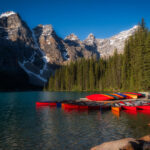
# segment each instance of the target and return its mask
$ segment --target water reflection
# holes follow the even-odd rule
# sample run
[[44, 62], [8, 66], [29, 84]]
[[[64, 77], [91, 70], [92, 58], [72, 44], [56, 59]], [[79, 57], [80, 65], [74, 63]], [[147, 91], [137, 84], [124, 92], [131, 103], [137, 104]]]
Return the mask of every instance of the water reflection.
[[130, 116], [137, 116], [137, 111], [127, 110], [123, 110], [123, 112], [124, 112]]
[[119, 119], [120, 116], [120, 112], [118, 111], [111, 110], [113, 115], [117, 117]]
[[0, 106], [0, 149], [14, 150], [19, 149], [24, 150], [29, 149], [43, 150], [47, 149], [56, 150], [66, 150], [70, 149], [73, 150], [77, 150], [89, 149], [93, 146], [101, 143], [106, 141], [118, 139], [128, 137], [139, 137], [149, 133], [150, 131], [150, 127], [146, 124], [150, 123], [150, 116], [148, 112], [138, 112], [136, 115], [131, 113], [123, 112], [114, 116], [111, 111], [83, 111], [67, 110], [59, 108], [41, 107], [36, 107], [35, 104], [36, 101], [46, 101], [70, 99], [76, 99], [82, 97], [90, 93], [56, 92], [51, 93], [47, 92], [21, 92], [19, 93], [0, 93], [0, 99], [1, 97]]

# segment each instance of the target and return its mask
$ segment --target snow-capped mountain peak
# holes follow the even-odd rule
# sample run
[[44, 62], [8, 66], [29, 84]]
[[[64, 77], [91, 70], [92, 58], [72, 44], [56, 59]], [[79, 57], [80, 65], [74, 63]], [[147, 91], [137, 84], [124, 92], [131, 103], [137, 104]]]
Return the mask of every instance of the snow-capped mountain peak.
[[87, 38], [88, 39], [95, 39], [95, 37], [93, 33], [90, 33]]
[[106, 39], [97, 39], [97, 46], [99, 53], [100, 51], [101, 56], [107, 57], [113, 55], [115, 49], [117, 49], [118, 53], [123, 53], [125, 42], [125, 41], [137, 31], [139, 27], [140, 26], [136, 25], [134, 26], [128, 30], [125, 30], [121, 32], [118, 34]]
[[42, 26], [43, 30], [42, 34], [45, 35], [51, 35], [53, 31], [53, 29], [52, 25], [44, 25]]
[[64, 40], [68, 40], [75, 41], [79, 40], [77, 36], [73, 33], [72, 33], [64, 38], [66, 39]]
[[41, 34], [47, 36], [51, 35], [54, 30], [53, 29], [52, 25], [51, 24], [49, 25], [43, 25], [41, 24], [36, 27], [40, 33]]
[[90, 33], [88, 36], [83, 42], [88, 45], [93, 45], [95, 41], [95, 35], [94, 37], [93, 33]]
[[116, 35], [110, 38], [112, 38], [125, 39], [132, 35], [134, 34], [132, 33], [136, 33], [135, 32], [138, 28], [140, 26], [136, 25], [131, 28], [131, 29], [123, 31]]
[[7, 11], [9, 12], [2, 13], [0, 16], [0, 18], [7, 17], [8, 17], [12, 15], [17, 14], [13, 11]]
[[119, 41], [123, 41], [121, 40], [125, 41], [129, 36], [133, 35], [138, 28], [139, 26], [136, 25], [131, 28], [131, 29], [123, 31], [116, 35], [110, 38], [110, 45], [112, 45], [116, 42]]

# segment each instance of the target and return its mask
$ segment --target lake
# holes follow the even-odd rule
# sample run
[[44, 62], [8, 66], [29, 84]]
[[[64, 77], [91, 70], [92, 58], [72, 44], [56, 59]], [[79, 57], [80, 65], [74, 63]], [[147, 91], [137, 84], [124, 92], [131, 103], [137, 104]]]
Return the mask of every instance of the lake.
[[121, 112], [120, 117], [114, 114], [110, 111], [67, 111], [60, 108], [54, 108], [44, 107], [38, 108], [34, 105], [36, 101], [71, 100], [79, 98], [90, 94], [92, 93], [86, 92], [2, 92], [0, 95], [0, 150], [87, 150], [94, 146], [107, 141], [114, 140], [127, 137], [132, 137], [137, 138], [145, 135], [150, 133], [150, 127], [146, 124], [150, 123], [150, 113], [144, 114], [140, 112], [136, 114], [128, 112]]

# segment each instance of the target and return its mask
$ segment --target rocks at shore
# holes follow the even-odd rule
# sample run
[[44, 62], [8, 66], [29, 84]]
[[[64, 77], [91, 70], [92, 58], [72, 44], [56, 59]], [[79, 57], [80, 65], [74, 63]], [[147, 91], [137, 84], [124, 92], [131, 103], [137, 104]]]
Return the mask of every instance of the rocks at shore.
[[119, 140], [108, 142], [106, 142], [100, 145], [94, 147], [90, 150], [121, 150], [119, 149], [125, 146], [130, 142], [136, 142], [136, 140], [132, 138], [126, 138], [124, 139]]
[[106, 142], [92, 148], [90, 149], [93, 150], [150, 150], [150, 135], [146, 135], [148, 136], [145, 136], [141, 138], [137, 139], [131, 138], [127, 138], [119, 140], [112, 141], [110, 142]]

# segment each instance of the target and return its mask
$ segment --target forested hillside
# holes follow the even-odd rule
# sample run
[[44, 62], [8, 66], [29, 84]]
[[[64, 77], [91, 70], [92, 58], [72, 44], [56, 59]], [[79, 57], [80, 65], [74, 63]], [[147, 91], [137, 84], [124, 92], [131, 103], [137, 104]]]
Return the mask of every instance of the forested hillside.
[[67, 65], [62, 67], [56, 71], [54, 76], [49, 79], [49, 83], [46, 90], [56, 91], [63, 90], [69, 91], [76, 90], [83, 91], [104, 90], [102, 91], [108, 90], [112, 91], [121, 90], [132, 90], [136, 91], [143, 90], [150, 90], [150, 34], [149, 30], [145, 26], [144, 20], [143, 18], [136, 33], [127, 40], [125, 46], [123, 54], [117, 54], [117, 49], [115, 50], [114, 55], [108, 58], [109, 59], [104, 59], [100, 58], [99, 60], [94, 59], [80, 59]]

